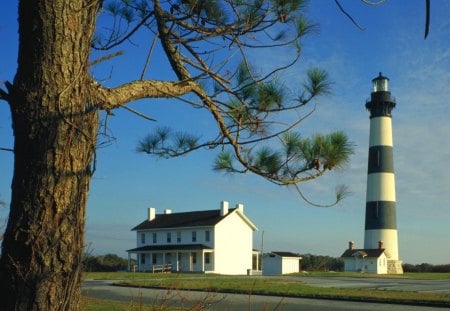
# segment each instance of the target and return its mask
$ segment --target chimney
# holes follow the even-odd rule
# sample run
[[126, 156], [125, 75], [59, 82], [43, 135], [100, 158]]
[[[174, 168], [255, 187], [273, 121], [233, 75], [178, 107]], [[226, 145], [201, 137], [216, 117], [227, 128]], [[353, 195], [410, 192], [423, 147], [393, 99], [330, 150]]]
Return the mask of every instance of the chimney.
[[164, 214], [168, 215], [166, 214], [172, 214], [172, 210], [170, 209], [166, 209], [164, 210]]
[[349, 241], [349, 245], [348, 249], [351, 250], [355, 249], [354, 248], [354, 242], [353, 241]]
[[378, 241], [378, 247], [379, 249], [383, 249], [384, 247], [384, 241]]
[[156, 212], [155, 208], [148, 208], [148, 221], [152, 221], [154, 218], [155, 220]]
[[238, 209], [243, 215], [244, 211], [244, 205], [240, 203], [238, 204], [236, 204], [236, 209]]
[[227, 201], [222, 201], [220, 207], [220, 216], [226, 216], [224, 215], [228, 214], [229, 204]]

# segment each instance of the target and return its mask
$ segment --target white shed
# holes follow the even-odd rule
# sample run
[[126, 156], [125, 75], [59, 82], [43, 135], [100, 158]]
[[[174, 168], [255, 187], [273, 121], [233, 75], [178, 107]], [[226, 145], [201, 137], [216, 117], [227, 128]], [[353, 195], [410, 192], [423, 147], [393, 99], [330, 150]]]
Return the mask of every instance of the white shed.
[[290, 252], [275, 251], [270, 253], [263, 255], [263, 275], [269, 275], [286, 274], [299, 272], [300, 261], [302, 258], [297, 254]]

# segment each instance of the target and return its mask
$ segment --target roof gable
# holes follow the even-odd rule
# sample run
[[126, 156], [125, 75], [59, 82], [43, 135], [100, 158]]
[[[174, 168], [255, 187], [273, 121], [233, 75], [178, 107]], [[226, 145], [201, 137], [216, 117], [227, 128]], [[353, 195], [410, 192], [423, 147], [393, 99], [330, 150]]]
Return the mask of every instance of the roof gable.
[[232, 213], [235, 209], [230, 209], [226, 215], [222, 216], [220, 214], [220, 210], [210, 210], [189, 212], [185, 212], [166, 214], [157, 214], [155, 218], [151, 221], [146, 220], [138, 225], [131, 229], [132, 231], [139, 230], [170, 228], [195, 227], [211, 226], [215, 225], [222, 220]]
[[[253, 231], [257, 231], [258, 230], [256, 226], [252, 223], [248, 217], [246, 217], [240, 209], [236, 208], [235, 210], [234, 208], [234, 212], [249, 226]], [[230, 211], [229, 215], [231, 213]]]

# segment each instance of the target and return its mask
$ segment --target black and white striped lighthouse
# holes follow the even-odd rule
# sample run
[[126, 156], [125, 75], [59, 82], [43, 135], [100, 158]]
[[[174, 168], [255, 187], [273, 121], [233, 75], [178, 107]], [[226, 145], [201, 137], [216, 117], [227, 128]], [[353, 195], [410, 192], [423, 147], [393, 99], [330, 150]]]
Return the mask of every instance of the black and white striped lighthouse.
[[[401, 261], [399, 261], [397, 224], [396, 215], [396, 200], [393, 152], [392, 119], [391, 112], [396, 105], [395, 99], [391, 95], [388, 84], [389, 79], [381, 74], [373, 80], [373, 89], [370, 99], [366, 103], [366, 107], [370, 112], [370, 133], [368, 163], [365, 228], [364, 245], [364, 249], [375, 249], [384, 248], [392, 266], [398, 266], [401, 271]], [[392, 273], [402, 273], [400, 270]]]

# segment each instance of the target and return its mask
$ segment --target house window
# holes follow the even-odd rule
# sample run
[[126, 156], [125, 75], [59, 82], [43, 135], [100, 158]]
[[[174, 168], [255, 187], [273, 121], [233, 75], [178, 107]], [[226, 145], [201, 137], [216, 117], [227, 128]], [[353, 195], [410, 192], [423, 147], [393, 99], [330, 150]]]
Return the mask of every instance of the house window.
[[192, 231], [192, 242], [196, 242], [197, 240], [197, 236], [196, 231]]
[[197, 260], [196, 261], [197, 257], [196, 255], [197, 255], [194, 251], [192, 254], [191, 252], [192, 260], [192, 264], [196, 264]]
[[167, 235], [167, 240], [166, 238], [167, 242], [167, 243], [171, 243], [171, 232], [168, 232]]
[[210, 254], [212, 253], [205, 253], [204, 256], [204, 263], [206, 264], [210, 264]]
[[210, 242], [211, 237], [209, 236], [211, 235], [209, 230], [206, 230], [205, 233], [205, 240], [206, 242]]
[[182, 254], [180, 253], [178, 253], [178, 259], [177, 257], [178, 262], [181, 262], [182, 256]]
[[157, 243], [157, 234], [158, 233], [154, 232], [152, 234], [152, 239], [153, 243]]
[[180, 243], [181, 241], [181, 232], [177, 232], [176, 234], [177, 234], [176, 240], [177, 238], [177, 243]]
[[141, 264], [145, 264], [145, 254], [140, 254], [140, 262]]
[[145, 244], [145, 233], [141, 233], [141, 243], [144, 244]]
[[157, 262], [157, 254], [152, 254], [152, 264], [156, 264]]

